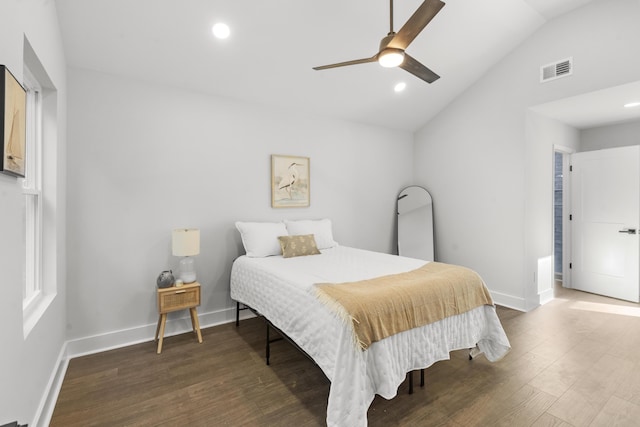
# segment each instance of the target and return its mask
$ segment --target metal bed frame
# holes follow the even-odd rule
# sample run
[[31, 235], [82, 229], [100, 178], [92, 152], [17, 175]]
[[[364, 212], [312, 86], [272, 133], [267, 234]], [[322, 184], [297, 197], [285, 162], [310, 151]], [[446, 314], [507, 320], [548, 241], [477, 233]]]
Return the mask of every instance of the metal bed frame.
[[[236, 319], [235, 323], [236, 327], [239, 327], [240, 321], [240, 311], [247, 310], [247, 309], [254, 313], [256, 316], [264, 319], [266, 324], [266, 349], [265, 354], [266, 364], [270, 366], [271, 343], [283, 340], [284, 339], [294, 346], [299, 351], [313, 362], [317, 366], [318, 366], [314, 359], [293, 341], [289, 336], [272, 324], [270, 320], [256, 310], [246, 304], [236, 301]], [[407, 374], [409, 382], [409, 394], [413, 394], [414, 389], [413, 382], [413, 371], [411, 371]], [[425, 369], [420, 369], [420, 386], [424, 388], [425, 380]], [[270, 329], [273, 329], [281, 336], [276, 338], [270, 338]]]

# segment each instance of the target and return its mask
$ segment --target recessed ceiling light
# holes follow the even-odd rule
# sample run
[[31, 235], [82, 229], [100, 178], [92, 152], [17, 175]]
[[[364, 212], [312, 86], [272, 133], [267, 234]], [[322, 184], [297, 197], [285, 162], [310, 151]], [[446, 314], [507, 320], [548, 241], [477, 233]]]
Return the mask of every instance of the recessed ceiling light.
[[397, 83], [394, 87], [394, 90], [396, 93], [404, 91], [406, 87], [406, 83], [402, 82], [399, 82], [401, 83]]
[[215, 37], [221, 39], [225, 39], [229, 37], [230, 33], [230, 29], [228, 25], [223, 23], [217, 23], [212, 27], [212, 31]]
[[631, 108], [640, 106], [640, 102], [632, 102], [624, 105], [625, 108]]

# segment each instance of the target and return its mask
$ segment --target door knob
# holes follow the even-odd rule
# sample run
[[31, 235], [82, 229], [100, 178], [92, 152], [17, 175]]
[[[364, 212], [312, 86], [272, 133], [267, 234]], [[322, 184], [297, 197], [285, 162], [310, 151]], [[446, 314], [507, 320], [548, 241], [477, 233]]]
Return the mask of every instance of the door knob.
[[626, 229], [624, 230], [619, 230], [619, 233], [636, 234], [636, 229]]

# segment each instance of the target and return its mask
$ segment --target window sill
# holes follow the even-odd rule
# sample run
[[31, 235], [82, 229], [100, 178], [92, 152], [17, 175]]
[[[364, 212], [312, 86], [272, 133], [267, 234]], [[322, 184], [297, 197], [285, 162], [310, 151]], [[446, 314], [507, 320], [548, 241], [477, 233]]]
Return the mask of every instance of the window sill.
[[46, 294], [40, 293], [23, 308], [23, 331], [24, 339], [26, 340], [28, 336], [55, 298], [56, 294]]

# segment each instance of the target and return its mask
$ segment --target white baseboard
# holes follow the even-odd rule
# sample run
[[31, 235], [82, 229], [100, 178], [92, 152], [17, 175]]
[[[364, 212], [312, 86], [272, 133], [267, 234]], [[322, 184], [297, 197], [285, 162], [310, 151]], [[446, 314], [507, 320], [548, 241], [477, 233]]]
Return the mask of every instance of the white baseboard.
[[[73, 358], [146, 342], [153, 341], [156, 332], [157, 323], [140, 326], [67, 341], [67, 358]], [[165, 329], [165, 337], [184, 333], [192, 331], [191, 320], [187, 310], [169, 314]], [[236, 308], [232, 307], [208, 313], [199, 313], [198, 317], [201, 329], [235, 321]], [[241, 319], [255, 317], [249, 310], [243, 310], [240, 315]]]
[[495, 304], [520, 311], [527, 312], [527, 305], [525, 299], [493, 291], [489, 291]]
[[31, 425], [38, 427], [44, 427], [49, 426], [50, 422], [64, 378], [68, 365], [68, 359], [66, 355], [67, 349], [67, 343], [65, 342], [62, 347], [57, 360], [54, 370], [51, 375], [46, 388]]
[[554, 289], [547, 289], [539, 294], [540, 305], [543, 305], [549, 302], [554, 299]]

